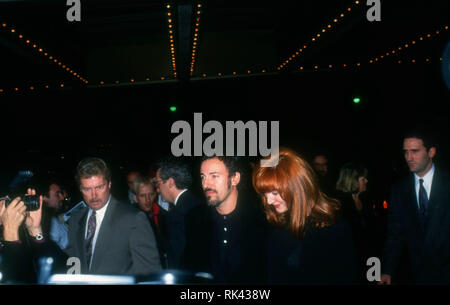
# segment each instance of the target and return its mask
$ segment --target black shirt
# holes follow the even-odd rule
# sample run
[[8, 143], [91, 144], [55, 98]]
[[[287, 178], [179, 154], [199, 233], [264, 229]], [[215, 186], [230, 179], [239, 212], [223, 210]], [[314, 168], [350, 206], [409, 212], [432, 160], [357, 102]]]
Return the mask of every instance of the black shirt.
[[213, 217], [214, 221], [213, 240], [211, 249], [213, 261], [212, 270], [218, 282], [228, 282], [232, 274], [233, 274], [240, 269], [240, 253], [241, 249], [240, 245], [241, 227], [242, 229], [240, 218], [236, 209], [228, 215], [222, 215], [218, 213], [216, 209], [212, 209]]

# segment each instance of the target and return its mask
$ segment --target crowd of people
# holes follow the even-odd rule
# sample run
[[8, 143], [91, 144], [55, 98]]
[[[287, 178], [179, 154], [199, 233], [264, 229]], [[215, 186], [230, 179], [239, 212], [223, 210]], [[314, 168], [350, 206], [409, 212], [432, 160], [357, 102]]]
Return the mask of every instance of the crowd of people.
[[[368, 169], [358, 162], [344, 163], [335, 182], [328, 177], [327, 155], [318, 155], [309, 161], [290, 148], [279, 148], [279, 162], [274, 167], [261, 167], [260, 162], [252, 163], [252, 172], [248, 178], [239, 158], [227, 156], [206, 156], [201, 160], [199, 172], [193, 171], [189, 164], [178, 158], [169, 156], [158, 161], [151, 173], [145, 175], [131, 170], [126, 177], [129, 190], [124, 202], [112, 196], [111, 171], [103, 159], [91, 157], [81, 160], [77, 166], [75, 179], [83, 200], [67, 210], [62, 207], [67, 194], [58, 181], [48, 180], [41, 184], [38, 210], [29, 210], [22, 197], [14, 198], [8, 203], [0, 201], [1, 244], [0, 249], [0, 270], [3, 281], [14, 283], [37, 283], [39, 257], [53, 257], [53, 273], [67, 273], [67, 258], [79, 258], [81, 274], [130, 275], [141, 278], [167, 270], [210, 274], [213, 283], [250, 284], [388, 284], [400, 282], [399, 267], [405, 259], [413, 282], [434, 284], [450, 283], [450, 180], [445, 171], [434, 162], [437, 146], [426, 132], [415, 130], [403, 137], [403, 153], [411, 174], [392, 187], [385, 237], [381, 246], [376, 244], [376, 216], [367, 195]], [[376, 282], [369, 282], [367, 259], [380, 256], [381, 268]], [[193, 180], [199, 177], [202, 197], [193, 188]], [[36, 195], [36, 190], [29, 188], [26, 195]], [[251, 182], [247, 188], [244, 181]]]

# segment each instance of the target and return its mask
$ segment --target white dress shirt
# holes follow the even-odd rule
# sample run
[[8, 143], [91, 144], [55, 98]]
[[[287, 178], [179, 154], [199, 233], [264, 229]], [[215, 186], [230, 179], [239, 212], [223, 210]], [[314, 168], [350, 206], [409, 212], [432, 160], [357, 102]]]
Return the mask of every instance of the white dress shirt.
[[414, 174], [415, 178], [415, 186], [417, 203], [420, 211], [419, 199], [419, 195], [420, 183], [419, 179], [423, 179], [423, 185], [427, 194], [428, 199], [430, 198], [432, 183], [433, 178], [435, 169], [434, 164], [433, 164], [431, 169], [422, 177], [420, 177], [416, 174]]
[[[100, 209], [96, 211], [96, 228], [94, 236], [92, 242], [92, 249], [91, 264], [94, 256], [95, 248], [95, 247], [99, 231], [106, 212], [106, 211], [111, 199], [111, 194], [106, 204]], [[89, 218], [92, 214], [93, 211], [90, 207], [89, 210], [87, 217], [85, 233], [85, 239], [87, 236], [88, 230], [88, 226]]]
[[163, 201], [161, 196], [162, 195], [158, 194], [158, 205], [162, 208], [167, 211], [169, 210], [169, 203], [165, 201]]

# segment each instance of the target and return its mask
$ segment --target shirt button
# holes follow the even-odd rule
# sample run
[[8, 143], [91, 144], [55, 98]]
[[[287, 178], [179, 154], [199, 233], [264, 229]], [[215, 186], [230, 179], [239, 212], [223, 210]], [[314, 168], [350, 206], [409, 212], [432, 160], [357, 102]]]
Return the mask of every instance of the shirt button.
[[228, 228], [224, 227], [224, 231], [227, 231], [227, 229]]
[[225, 243], [223, 244], [227, 244], [227, 240], [222, 241]]

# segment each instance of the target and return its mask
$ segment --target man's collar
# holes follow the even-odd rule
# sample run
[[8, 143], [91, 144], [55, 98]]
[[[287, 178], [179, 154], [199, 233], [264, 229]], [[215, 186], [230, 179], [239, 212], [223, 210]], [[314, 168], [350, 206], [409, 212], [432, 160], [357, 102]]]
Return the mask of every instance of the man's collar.
[[415, 172], [414, 175], [416, 184], [419, 183], [419, 179], [423, 179], [425, 183], [426, 182], [432, 183], [431, 182], [435, 171], [435, 167], [433, 163], [432, 162], [432, 166], [428, 172], [422, 177], [419, 177]]
[[186, 189], [184, 189], [180, 191], [176, 197], [174, 201], [174, 205], [176, 205], [178, 200], [181, 195], [182, 194], [188, 190]]

